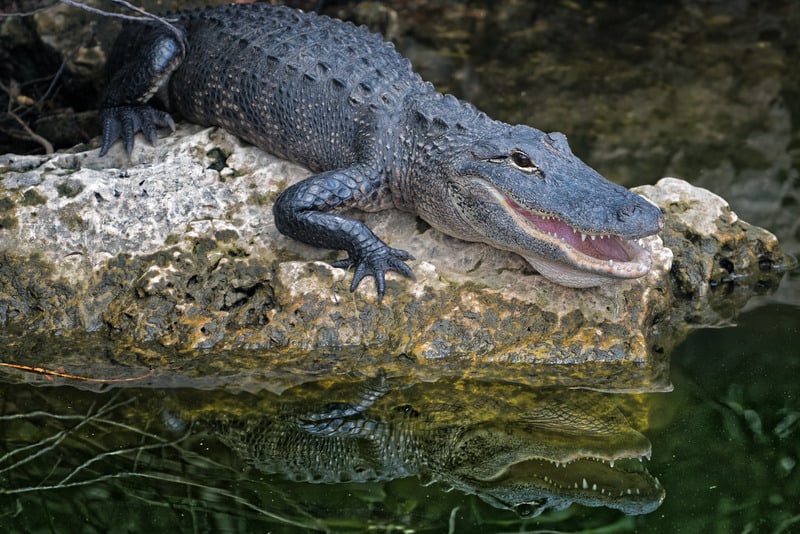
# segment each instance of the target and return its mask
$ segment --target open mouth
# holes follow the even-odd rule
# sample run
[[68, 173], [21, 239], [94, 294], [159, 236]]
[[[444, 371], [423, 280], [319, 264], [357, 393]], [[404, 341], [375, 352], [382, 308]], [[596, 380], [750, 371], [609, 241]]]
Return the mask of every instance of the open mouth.
[[[591, 506], [604, 506], [620, 510], [629, 515], [634, 515], [650, 513], [659, 507], [665, 496], [665, 491], [659, 480], [650, 474], [642, 463], [643, 457], [625, 457], [612, 460], [589, 457], [577, 458], [562, 462], [532, 457], [523, 459], [508, 466], [490, 479], [474, 480], [474, 485], [493, 489], [501, 507], [515, 510], [526, 517], [534, 517], [549, 508], [562, 509], [573, 502]], [[504, 493], [496, 490], [503, 488], [514, 488], [513, 492]], [[530, 492], [526, 494], [524, 488], [530, 488]], [[525, 500], [532, 497], [532, 501]]]
[[538, 239], [552, 244], [559, 248], [569, 260], [572, 268], [619, 278], [640, 278], [650, 270], [650, 255], [639, 242], [608, 234], [596, 234], [580, 231], [556, 216], [533, 213], [521, 206], [509, 197], [503, 196], [503, 202], [509, 213], [517, 222], [519, 226]]
[[651, 475], [641, 463], [641, 458], [622, 459], [615, 462], [592, 458], [581, 458], [568, 463], [560, 463], [543, 460], [531, 459], [513, 466], [504, 474], [508, 479], [524, 481], [534, 477], [556, 494], [571, 494], [576, 502], [603, 504], [610, 507], [623, 510], [629, 514], [649, 513], [657, 508], [663, 500], [665, 492], [659, 480]]

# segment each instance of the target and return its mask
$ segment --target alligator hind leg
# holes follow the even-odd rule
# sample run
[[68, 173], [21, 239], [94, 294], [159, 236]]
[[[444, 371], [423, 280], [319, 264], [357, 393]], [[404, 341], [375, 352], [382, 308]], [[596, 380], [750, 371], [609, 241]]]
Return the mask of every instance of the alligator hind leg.
[[277, 229], [283, 234], [311, 245], [323, 248], [346, 250], [348, 258], [334, 262], [334, 266], [347, 268], [356, 267], [350, 290], [354, 291], [364, 277], [371, 276], [375, 278], [378, 296], [381, 300], [385, 292], [385, 272], [394, 271], [414, 280], [413, 271], [403, 262], [415, 259], [406, 251], [389, 247], [361, 222], [338, 214], [328, 212], [337, 208], [359, 207], [359, 203], [367, 203], [367, 198], [376, 192], [377, 186], [354, 168], [326, 172], [313, 176], [286, 189], [273, 204], [273, 212]]
[[186, 54], [186, 41], [160, 25], [140, 23], [127, 26], [116, 42], [107, 64], [108, 87], [101, 106], [100, 117], [103, 133], [103, 141], [99, 155], [104, 156], [116, 140], [122, 139], [129, 157], [133, 150], [135, 133], [142, 132], [151, 143], [155, 145], [157, 128], [169, 126], [173, 131], [176, 125], [168, 113], [151, 107], [148, 102], [168, 80], [171, 73], [179, 66]]

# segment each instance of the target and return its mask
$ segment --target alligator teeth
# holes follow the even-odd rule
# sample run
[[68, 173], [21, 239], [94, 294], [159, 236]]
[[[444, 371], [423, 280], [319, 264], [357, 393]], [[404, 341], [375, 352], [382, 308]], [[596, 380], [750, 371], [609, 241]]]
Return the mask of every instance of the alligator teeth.
[[616, 461], [613, 460], [609, 461], [609, 465], [612, 469], [614, 467], [615, 463], [615, 462]]
[[611, 259], [609, 259], [608, 262], [609, 267], [613, 267], [613, 260]]
[[584, 241], [585, 241], [587, 236], [585, 235], [587, 234], [581, 233], [581, 240]]
[[595, 240], [597, 236], [593, 235], [591, 237], [592, 242], [593, 241]]
[[582, 484], [582, 488], [584, 489], [588, 489], [588, 483], [586, 479], [584, 478], [583, 477]]

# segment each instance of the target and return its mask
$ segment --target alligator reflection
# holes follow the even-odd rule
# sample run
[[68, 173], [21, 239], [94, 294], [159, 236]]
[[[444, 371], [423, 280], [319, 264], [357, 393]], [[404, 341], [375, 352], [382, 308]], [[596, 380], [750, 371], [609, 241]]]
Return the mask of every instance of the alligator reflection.
[[[474, 494], [495, 507], [513, 510], [523, 517], [533, 517], [549, 509], [562, 509], [575, 502], [587, 506], [607, 506], [633, 515], [655, 511], [665, 496], [659, 481], [648, 473], [641, 460], [650, 456], [650, 441], [633, 428], [607, 395], [584, 391], [558, 389], [529, 389], [514, 385], [454, 382], [395, 387], [384, 376], [359, 385], [360, 391], [334, 386], [310, 395], [307, 389], [299, 396], [285, 391], [280, 411], [265, 405], [274, 414], [218, 419], [211, 424], [220, 439], [259, 471], [283, 475], [293, 480], [321, 483], [380, 481], [416, 475], [425, 481], [439, 482], [466, 493]], [[331, 399], [333, 394], [342, 401], [333, 403], [320, 401], [313, 410], [311, 397]]]

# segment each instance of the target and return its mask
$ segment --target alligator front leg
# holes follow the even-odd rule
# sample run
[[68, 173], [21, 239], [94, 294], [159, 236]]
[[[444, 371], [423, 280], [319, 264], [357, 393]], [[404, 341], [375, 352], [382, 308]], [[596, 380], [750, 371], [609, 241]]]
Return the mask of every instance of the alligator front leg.
[[378, 376], [365, 382], [361, 387], [360, 396], [353, 402], [343, 402], [329, 403], [321, 409], [297, 418], [295, 422], [298, 427], [308, 433], [319, 436], [359, 436], [369, 438], [381, 428], [385, 429], [385, 424], [368, 417], [364, 413], [390, 392], [390, 386], [385, 372], [380, 368]]
[[414, 280], [413, 271], [403, 262], [415, 259], [406, 251], [389, 247], [361, 222], [338, 214], [329, 212], [337, 208], [357, 207], [376, 191], [376, 187], [360, 173], [356, 173], [349, 170], [334, 170], [313, 176], [286, 189], [278, 198], [272, 207], [277, 229], [283, 234], [308, 244], [324, 248], [344, 250], [348, 253], [348, 258], [334, 262], [333, 266], [346, 268], [355, 267], [354, 277], [349, 290], [354, 291], [364, 277], [371, 276], [375, 278], [378, 296], [381, 300], [385, 292], [385, 272], [394, 271]]

